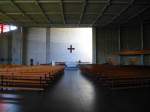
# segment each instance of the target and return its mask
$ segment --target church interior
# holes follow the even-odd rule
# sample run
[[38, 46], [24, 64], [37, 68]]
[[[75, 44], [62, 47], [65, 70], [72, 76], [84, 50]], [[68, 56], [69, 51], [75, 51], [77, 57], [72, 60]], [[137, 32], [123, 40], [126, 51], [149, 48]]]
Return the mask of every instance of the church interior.
[[150, 99], [150, 0], [0, 0], [0, 112], [137, 112], [150, 111], [149, 103]]

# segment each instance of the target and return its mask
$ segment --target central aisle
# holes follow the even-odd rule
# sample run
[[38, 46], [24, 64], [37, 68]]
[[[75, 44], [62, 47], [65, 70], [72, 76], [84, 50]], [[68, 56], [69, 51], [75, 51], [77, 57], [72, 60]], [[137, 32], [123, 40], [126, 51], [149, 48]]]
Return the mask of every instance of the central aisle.
[[48, 96], [46, 96], [46, 100], [44, 104], [43, 104], [45, 111], [43, 112], [48, 112], [48, 110], [51, 112], [94, 112], [93, 108], [94, 110], [95, 93], [93, 85], [91, 82], [81, 75], [79, 70], [66, 70], [64, 74], [60, 80], [53, 88], [48, 94]]

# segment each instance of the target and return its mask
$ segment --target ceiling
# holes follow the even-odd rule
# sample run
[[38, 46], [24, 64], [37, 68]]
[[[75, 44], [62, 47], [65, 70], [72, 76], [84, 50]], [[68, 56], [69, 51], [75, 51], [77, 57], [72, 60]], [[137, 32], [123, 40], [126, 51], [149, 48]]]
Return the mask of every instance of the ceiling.
[[66, 27], [70, 26], [73, 27], [77, 26], [81, 27], [96, 26], [105, 26], [109, 25], [114, 24], [118, 25], [126, 23], [132, 20], [133, 20], [137, 22], [141, 21], [144, 22], [148, 22], [150, 19], [150, 0], [0, 0], [0, 22], [2, 23], [13, 24], [18, 26], [33, 27]]

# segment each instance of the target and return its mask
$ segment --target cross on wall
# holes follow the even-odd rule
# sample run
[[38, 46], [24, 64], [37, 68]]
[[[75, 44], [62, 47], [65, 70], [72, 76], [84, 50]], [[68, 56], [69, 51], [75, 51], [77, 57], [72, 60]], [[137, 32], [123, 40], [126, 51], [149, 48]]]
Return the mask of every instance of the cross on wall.
[[73, 50], [74, 50], [76, 49], [72, 47], [72, 46], [71, 44], [69, 48], [67, 48], [70, 52], [71, 54]]

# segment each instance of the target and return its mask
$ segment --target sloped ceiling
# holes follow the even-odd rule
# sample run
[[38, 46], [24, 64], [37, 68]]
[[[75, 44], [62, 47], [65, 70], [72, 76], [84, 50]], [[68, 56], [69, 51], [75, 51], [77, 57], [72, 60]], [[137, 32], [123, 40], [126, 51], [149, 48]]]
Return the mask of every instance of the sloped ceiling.
[[0, 0], [0, 22], [3, 23], [12, 24], [20, 26], [33, 27], [61, 27], [72, 26], [70, 27], [79, 26], [106, 26], [112, 24], [118, 25], [123, 24], [134, 19], [134, 21], [139, 22], [148, 22], [150, 18], [150, 0]]

